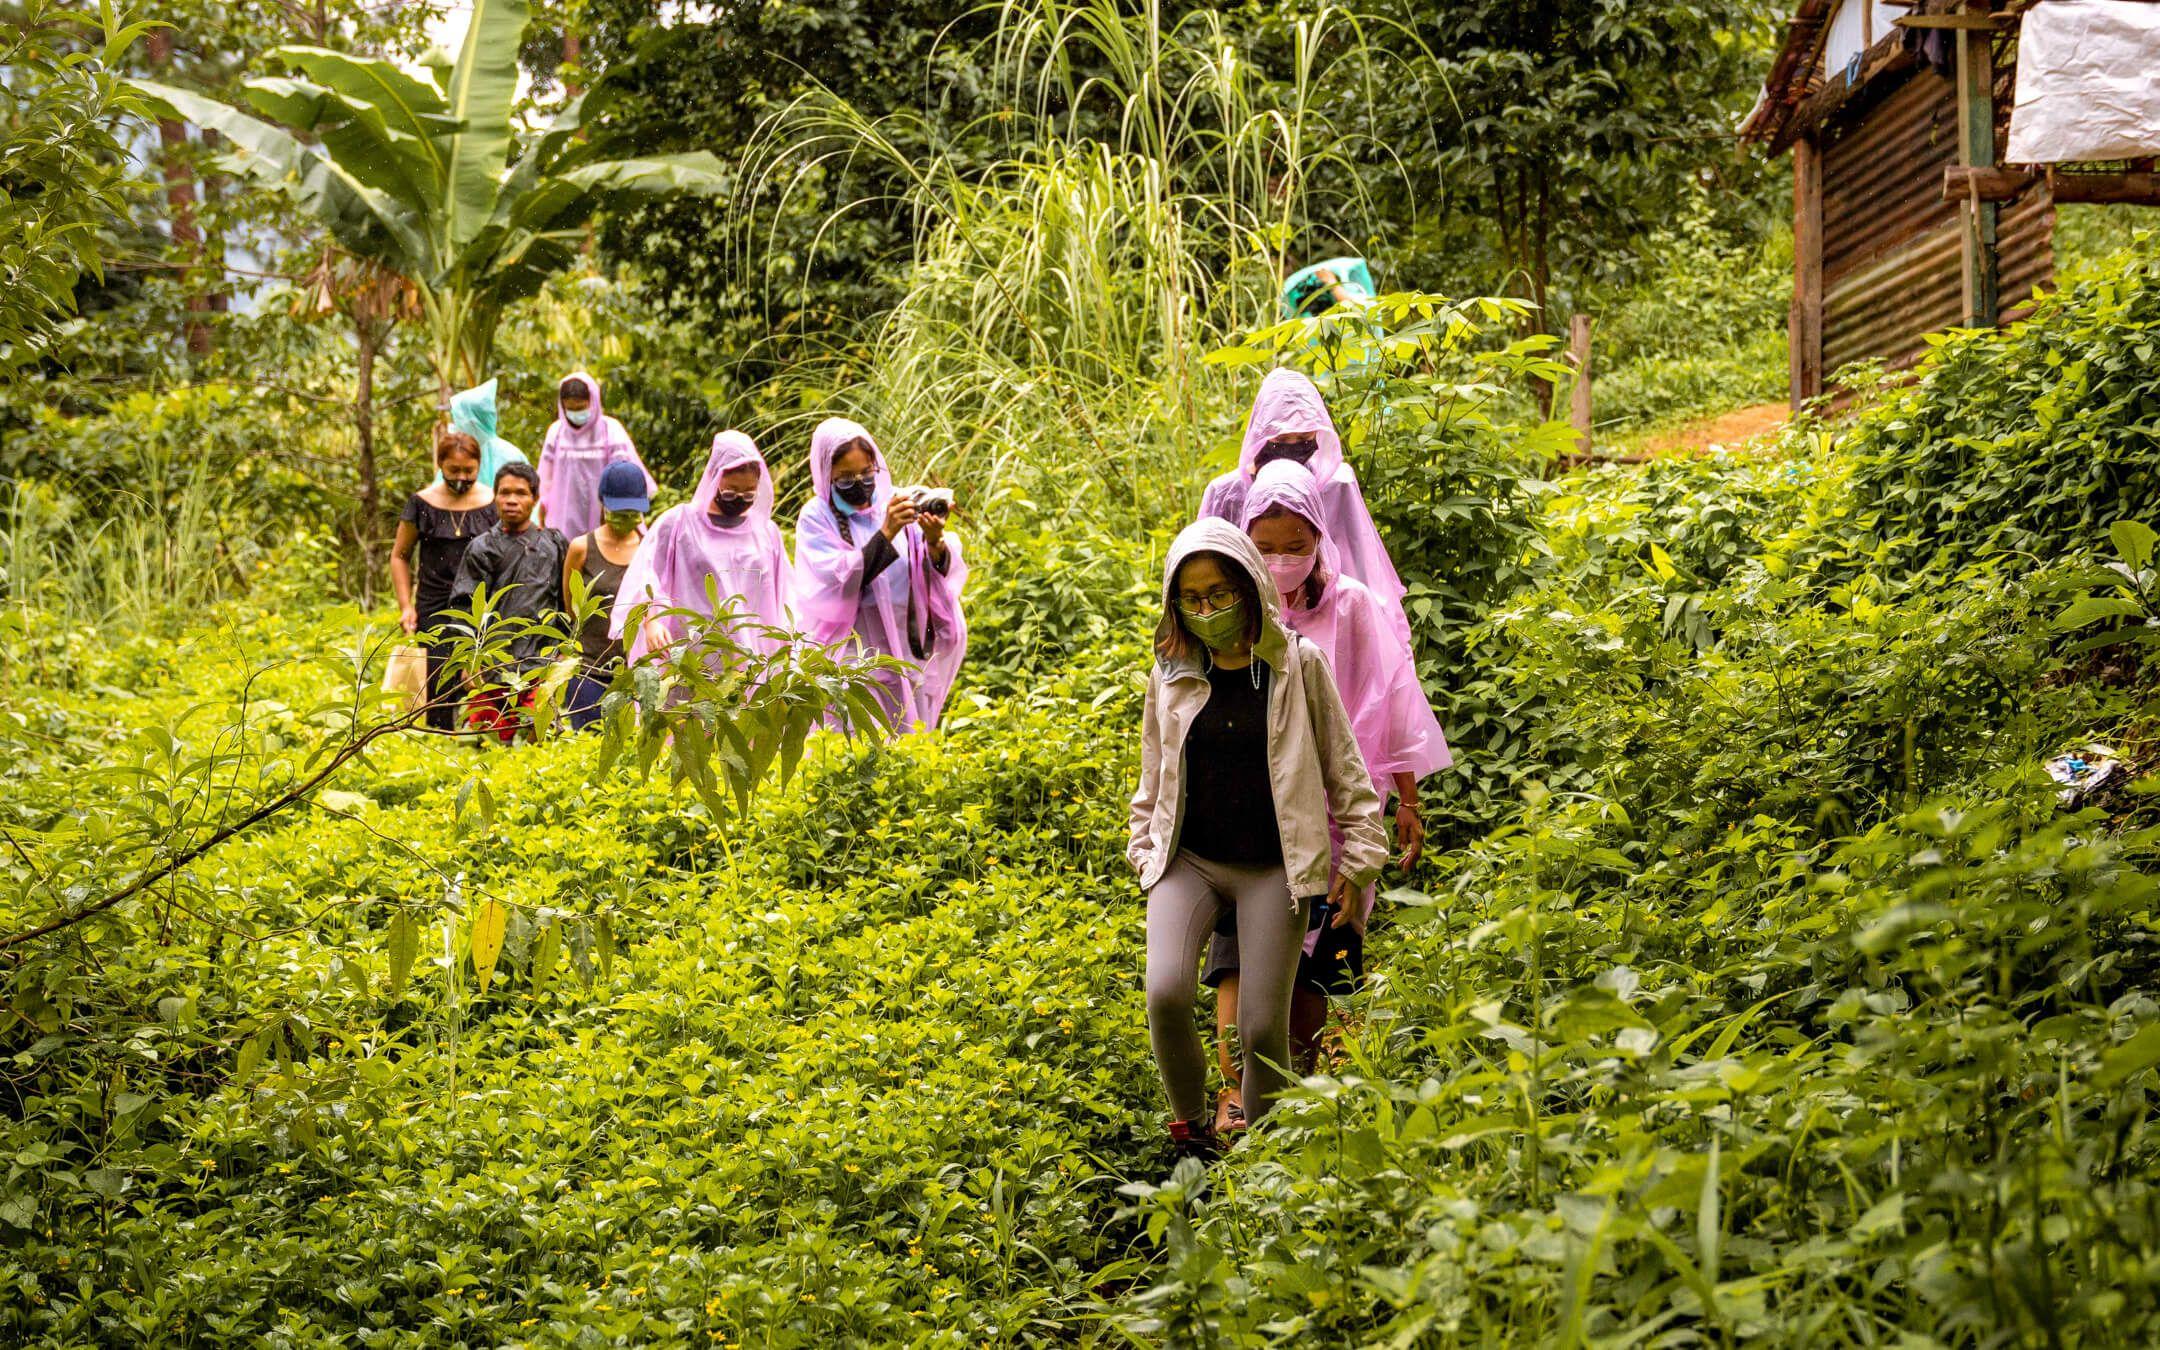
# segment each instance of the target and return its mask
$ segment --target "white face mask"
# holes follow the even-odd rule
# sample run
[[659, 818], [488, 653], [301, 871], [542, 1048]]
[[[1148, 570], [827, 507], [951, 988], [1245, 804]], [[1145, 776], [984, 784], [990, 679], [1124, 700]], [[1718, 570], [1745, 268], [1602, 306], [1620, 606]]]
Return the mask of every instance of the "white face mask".
[[583, 411], [565, 411], [564, 416], [571, 426], [581, 428], [589, 422], [591, 415], [590, 409]]

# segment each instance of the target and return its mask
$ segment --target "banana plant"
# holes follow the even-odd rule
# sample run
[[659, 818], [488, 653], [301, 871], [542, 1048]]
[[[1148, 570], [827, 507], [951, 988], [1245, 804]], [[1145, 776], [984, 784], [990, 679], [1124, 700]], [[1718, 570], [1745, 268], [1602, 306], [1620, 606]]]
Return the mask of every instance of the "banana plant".
[[707, 152], [636, 158], [609, 158], [579, 131], [610, 95], [605, 77], [535, 134], [520, 134], [513, 121], [518, 75], [516, 54], [531, 13], [527, 0], [477, 0], [456, 62], [437, 61], [421, 76], [389, 60], [309, 46], [286, 46], [270, 54], [289, 73], [259, 76], [241, 87], [251, 112], [184, 89], [145, 80], [132, 81], [137, 90], [178, 117], [220, 133], [233, 149], [234, 168], [260, 185], [283, 192], [323, 225], [341, 247], [408, 280], [418, 296], [443, 406], [452, 391], [484, 377], [501, 312], [576, 260], [591, 213], [610, 196], [720, 192], [723, 166]]

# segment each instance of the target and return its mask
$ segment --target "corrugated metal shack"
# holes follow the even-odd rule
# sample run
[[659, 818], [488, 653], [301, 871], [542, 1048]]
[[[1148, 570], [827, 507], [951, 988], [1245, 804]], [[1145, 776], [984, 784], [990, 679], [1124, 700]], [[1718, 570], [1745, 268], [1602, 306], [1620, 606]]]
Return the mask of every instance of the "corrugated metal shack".
[[2009, 204], [1945, 192], [1951, 169], [1992, 168], [2008, 121], [2015, 76], [2015, 5], [1989, 0], [1800, 0], [1764, 89], [1742, 129], [1743, 138], [1794, 158], [1795, 283], [1791, 317], [1791, 394], [1794, 407], [1822, 393], [1826, 377], [1851, 362], [1876, 358], [1897, 369], [1923, 354], [1926, 334], [1957, 326], [1987, 325], [2013, 317], [2053, 275], [2054, 198], [2046, 180], [2032, 180]]

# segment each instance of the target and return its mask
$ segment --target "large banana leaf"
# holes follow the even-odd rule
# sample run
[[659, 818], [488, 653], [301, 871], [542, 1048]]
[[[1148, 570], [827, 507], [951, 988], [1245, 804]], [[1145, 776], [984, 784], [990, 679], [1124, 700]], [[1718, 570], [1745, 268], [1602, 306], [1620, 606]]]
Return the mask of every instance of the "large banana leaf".
[[239, 167], [252, 177], [291, 195], [301, 206], [322, 221], [348, 251], [383, 262], [408, 275], [422, 267], [433, 251], [411, 213], [387, 194], [356, 179], [324, 153], [302, 143], [282, 129], [215, 100], [158, 82], [136, 79], [128, 84], [173, 116], [220, 133], [235, 149]]
[[512, 133], [510, 116], [518, 79], [517, 50], [530, 16], [527, 0], [473, 0], [472, 15], [459, 60], [449, 76], [446, 110], [462, 127], [447, 139], [445, 208], [441, 221], [445, 257], [458, 257], [492, 216], [507, 166]]
[[715, 196], [727, 187], [722, 163], [709, 152], [697, 151], [679, 154], [607, 161], [582, 165], [558, 175], [554, 178], [579, 190], [604, 195], [614, 193], [650, 194], [679, 192]]
[[[684, 154], [586, 164], [562, 174], [543, 177], [527, 188], [521, 180], [531, 156], [524, 158], [509, 179], [497, 211], [484, 230], [471, 241], [456, 263], [475, 272], [503, 264], [501, 260], [519, 255], [526, 246], [525, 236], [564, 230], [567, 223], [582, 224], [597, 199], [615, 194], [646, 195], [683, 191], [714, 196], [726, 186], [719, 160], [703, 151]], [[582, 241], [573, 228], [568, 237]]]
[[249, 81], [243, 91], [249, 102], [265, 114], [299, 130], [316, 133], [332, 159], [366, 185], [385, 191], [424, 217], [431, 214], [440, 197], [439, 152], [433, 142], [396, 128], [380, 107], [311, 81], [284, 77], [265, 77]]
[[361, 122], [398, 154], [417, 201], [425, 201], [430, 212], [442, 198], [449, 171], [447, 142], [460, 128], [433, 87], [389, 61], [306, 46], [286, 46], [271, 55], [303, 71], [312, 81], [326, 89]]
[[287, 46], [276, 49], [271, 56], [304, 71], [314, 81], [380, 107], [393, 125], [408, 134], [427, 139], [459, 130], [456, 118], [450, 116], [438, 90], [390, 61], [307, 46]]

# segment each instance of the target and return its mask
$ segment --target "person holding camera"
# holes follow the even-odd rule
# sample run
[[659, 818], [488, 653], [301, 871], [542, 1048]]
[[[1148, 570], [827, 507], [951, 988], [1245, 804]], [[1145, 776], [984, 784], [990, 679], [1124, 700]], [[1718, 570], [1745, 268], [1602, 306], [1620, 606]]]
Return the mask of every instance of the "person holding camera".
[[810, 451], [813, 492], [799, 514], [796, 536], [795, 603], [806, 634], [821, 646], [849, 642], [862, 654], [897, 658], [907, 668], [878, 672], [879, 699], [895, 732], [936, 728], [967, 647], [967, 630], [960, 603], [968, 571], [957, 539], [948, 532], [952, 494], [932, 489], [895, 490], [884, 458], [867, 429], [849, 419], [828, 418], [814, 430]]

